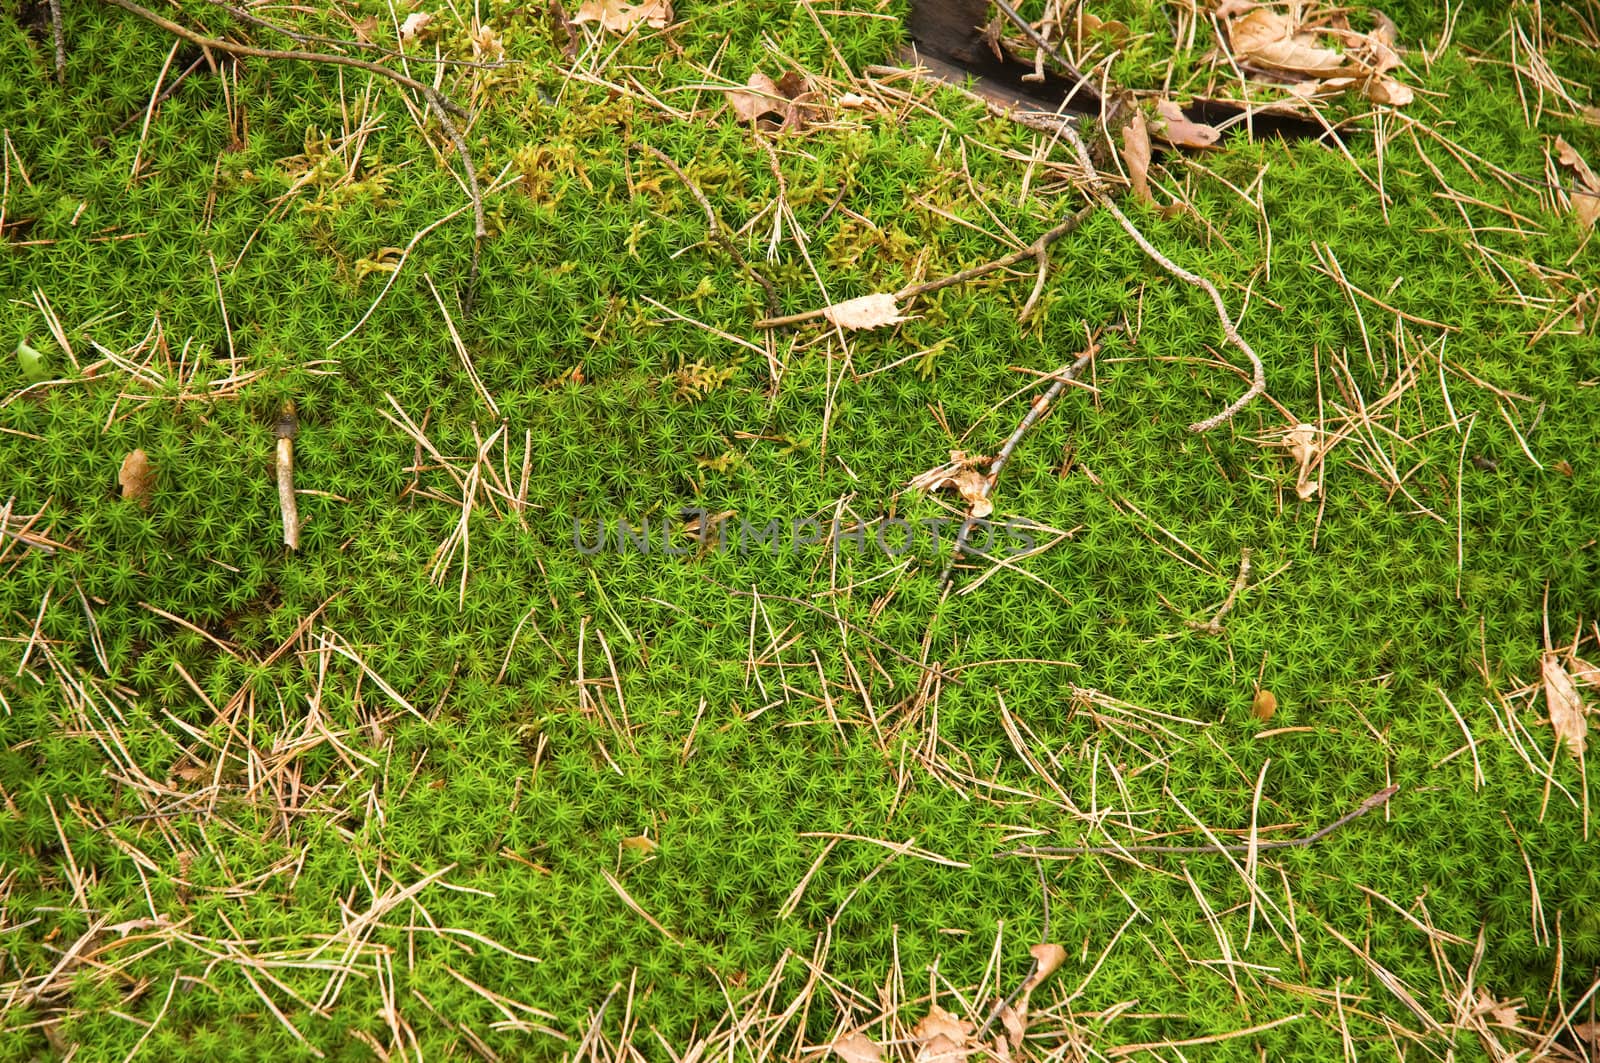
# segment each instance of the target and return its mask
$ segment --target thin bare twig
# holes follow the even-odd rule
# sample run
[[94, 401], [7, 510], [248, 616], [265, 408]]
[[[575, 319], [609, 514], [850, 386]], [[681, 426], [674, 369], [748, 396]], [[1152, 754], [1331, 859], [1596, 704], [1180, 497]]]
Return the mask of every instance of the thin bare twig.
[[[985, 480], [982, 497], [986, 499], [992, 491], [1000, 473], [1023, 436], [1040, 418], [1067, 385], [1088, 366], [1100, 349], [1097, 332], [1091, 339], [1088, 347], [1073, 363], [1054, 374], [1051, 386], [1032, 403], [1028, 412], [1007, 440], [993, 461]], [[951, 556], [940, 578], [940, 584], [948, 587], [954, 567], [960, 559], [970, 538], [974, 520], [970, 517], [963, 521], [958, 531]], [[1077, 217], [1085, 216], [1083, 211]]]
[[1223, 603], [1209, 621], [1185, 621], [1186, 625], [1192, 629], [1207, 634], [1218, 635], [1222, 633], [1221, 620], [1233, 607], [1237, 599], [1247, 585], [1251, 569], [1250, 548], [1242, 548], [1239, 570], [1234, 583]]
[[1204, 433], [1226, 423], [1241, 409], [1266, 389], [1264, 367], [1258, 355], [1239, 333], [1216, 286], [1208, 279], [1178, 265], [1156, 248], [1120, 210], [1106, 190], [1090, 156], [1085, 142], [1069, 122], [1061, 126], [1062, 134], [1072, 143], [1080, 165], [1088, 176], [1087, 193], [1110, 212], [1147, 255], [1175, 277], [1204, 290], [1213, 302], [1225, 337], [1247, 357], [1252, 367], [1252, 383], [1244, 393], [1217, 414], [1188, 426], [1191, 432]]
[[55, 67], [59, 84], [65, 85], [66, 61], [64, 25], [60, 0], [49, 0], [49, 8], [53, 39]]
[[276, 440], [276, 476], [282, 520], [284, 544], [292, 551], [297, 551], [299, 544], [299, 522], [293, 484], [293, 441], [299, 427], [293, 402], [285, 403], [275, 430]]

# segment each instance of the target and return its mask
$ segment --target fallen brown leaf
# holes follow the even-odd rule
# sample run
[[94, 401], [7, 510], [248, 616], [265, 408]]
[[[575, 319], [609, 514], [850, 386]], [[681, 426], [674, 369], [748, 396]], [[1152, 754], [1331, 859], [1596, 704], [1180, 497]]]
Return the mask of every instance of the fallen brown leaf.
[[1497, 1025], [1513, 1029], [1519, 1027], [1521, 1005], [1521, 1001], [1500, 1001], [1486, 989], [1479, 987], [1478, 998], [1475, 1010], [1475, 1014], [1490, 1016]]
[[638, 835], [622, 839], [620, 844], [623, 848], [642, 853], [653, 853], [659, 849], [659, 844], [647, 835]]
[[957, 1042], [965, 1042], [975, 1030], [974, 1024], [957, 1016], [936, 1004], [931, 1006], [929, 1014], [920, 1020], [912, 1032], [913, 1039], [919, 1043], [925, 1043], [935, 1037], [943, 1036]]
[[605, 30], [619, 34], [626, 34], [641, 24], [650, 28], [665, 28], [673, 19], [673, 9], [670, 0], [643, 0], [636, 4], [620, 0], [584, 0], [570, 22], [574, 24], [586, 22], [598, 22]]
[[989, 486], [987, 477], [975, 469], [967, 469], [951, 479], [951, 483], [968, 504], [970, 518], [981, 519], [993, 514], [993, 505], [987, 496]]
[[955, 1015], [935, 1004], [931, 1006], [929, 1014], [920, 1020], [912, 1032], [912, 1037], [919, 1047], [915, 1059], [917, 1063], [963, 1063], [981, 1048], [970, 1039], [976, 1028], [974, 1024]]
[[1148, 173], [1152, 157], [1151, 143], [1143, 114], [1135, 109], [1132, 119], [1122, 128], [1122, 145], [1121, 153], [1128, 170], [1132, 191], [1135, 197], [1146, 202], [1155, 203], [1149, 186]]
[[1593, 229], [1600, 218], [1600, 180], [1579, 153], [1559, 135], [1554, 142], [1559, 163], [1575, 171], [1575, 186], [1571, 196], [1574, 214], [1582, 228], [1586, 230]]
[[1600, 667], [1576, 656], [1570, 658], [1571, 665], [1570, 673], [1576, 682], [1590, 687], [1600, 687]]
[[148, 506], [150, 495], [154, 485], [154, 476], [148, 457], [142, 449], [135, 449], [124, 457], [119, 470], [118, 479], [123, 499], [137, 502], [141, 506]]
[[1015, 1049], [1020, 1047], [1026, 1031], [1026, 1008], [1018, 1009], [1007, 1005], [1002, 1008], [999, 1018], [1002, 1026], [1005, 1030], [1010, 1047]]
[[1081, 48], [1084, 37], [1098, 33], [1104, 33], [1112, 42], [1120, 45], [1126, 42], [1132, 34], [1126, 24], [1115, 20], [1103, 20], [1091, 13], [1080, 8], [1074, 22], [1075, 38]]
[[744, 88], [726, 90], [725, 94], [732, 109], [742, 122], [750, 123], [767, 114], [782, 113], [781, 108], [785, 103], [775, 82], [760, 69], [755, 69], [749, 77]]
[[501, 62], [506, 57], [503, 41], [498, 32], [490, 24], [484, 24], [470, 34], [475, 61], [493, 63]]
[[407, 16], [400, 27], [400, 39], [402, 44], [409, 43], [422, 34], [433, 20], [433, 16], [423, 12], [414, 12]]
[[852, 1032], [838, 1038], [829, 1046], [833, 1052], [848, 1063], [879, 1063], [882, 1058], [882, 1047], [876, 1042], [859, 1032]]
[[1411, 88], [1400, 82], [1388, 77], [1378, 76], [1368, 80], [1366, 91], [1368, 98], [1376, 103], [1392, 106], [1404, 106], [1413, 102], [1415, 95]]
[[1062, 945], [1050, 943], [1043, 943], [1031, 947], [1029, 951], [1036, 962], [1037, 968], [1032, 979], [1032, 984], [1037, 985], [1047, 978], [1058, 969], [1065, 960], [1067, 953]]
[[1542, 657], [1541, 670], [1552, 729], [1559, 740], [1565, 743], [1573, 757], [1582, 757], [1586, 748], [1587, 711], [1573, 681], [1556, 653], [1546, 650]]
[[1315, 34], [1300, 32], [1296, 21], [1288, 16], [1264, 7], [1256, 7], [1228, 22], [1229, 42], [1239, 58], [1267, 67], [1286, 72], [1324, 76], [1344, 72], [1345, 58], [1343, 53], [1318, 45]]
[[[822, 95], [814, 89], [810, 79], [802, 71], [788, 70], [775, 81], [758, 67], [752, 73], [743, 88], [724, 90], [729, 104], [741, 121], [747, 124], [766, 120], [781, 128], [800, 131], [822, 119], [827, 114]], [[865, 97], [855, 97], [855, 107], [868, 103]]]
[[1156, 136], [1176, 146], [1202, 149], [1215, 146], [1221, 136], [1221, 131], [1210, 125], [1193, 122], [1185, 116], [1177, 104], [1170, 100], [1162, 99], [1156, 102], [1158, 117], [1162, 120], [1152, 128]]
[[1301, 5], [1290, 5], [1286, 11], [1241, 0], [1226, 0], [1216, 11], [1226, 24], [1229, 43], [1238, 60], [1254, 69], [1295, 82], [1288, 91], [1302, 98], [1329, 96], [1355, 87], [1375, 103], [1399, 107], [1414, 102], [1414, 90], [1388, 75], [1403, 64], [1397, 48], [1398, 28], [1380, 12], [1374, 12], [1376, 27], [1369, 33], [1354, 32], [1342, 15], [1306, 25], [1307, 10]]
[[951, 451], [951, 461], [919, 475], [910, 482], [910, 488], [928, 493], [947, 490], [956, 490], [969, 505], [969, 516], [979, 520], [993, 513], [993, 505], [987, 496], [989, 488], [988, 478], [978, 468], [987, 460], [981, 456], [969, 456], [962, 450]]
[[872, 329], [899, 323], [908, 319], [901, 315], [894, 294], [877, 293], [834, 304], [821, 311], [826, 320], [846, 330], [859, 330]]

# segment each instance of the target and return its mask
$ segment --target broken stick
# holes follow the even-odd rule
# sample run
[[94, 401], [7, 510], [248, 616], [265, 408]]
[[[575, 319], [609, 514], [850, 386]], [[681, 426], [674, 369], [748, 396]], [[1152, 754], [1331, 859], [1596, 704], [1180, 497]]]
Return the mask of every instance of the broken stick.
[[276, 426], [276, 475], [282, 520], [284, 543], [290, 550], [297, 551], [299, 544], [299, 524], [293, 484], [293, 442], [298, 426], [294, 403], [290, 401], [285, 403]]

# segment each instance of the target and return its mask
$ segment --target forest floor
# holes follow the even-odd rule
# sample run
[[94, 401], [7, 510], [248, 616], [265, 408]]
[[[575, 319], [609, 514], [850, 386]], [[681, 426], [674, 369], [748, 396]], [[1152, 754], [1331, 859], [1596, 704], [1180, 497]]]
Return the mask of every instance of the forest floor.
[[[0, 404], [0, 1060], [418, 1059], [1592, 1059], [1600, 1049], [1600, 844], [1584, 750], [1588, 708], [1600, 698], [1600, 291], [1600, 4], [1590, 0], [1358, 8], [1102, 1], [1022, 8], [1096, 84], [1127, 90], [1080, 132], [905, 72], [903, 3], [605, 2], [252, 5], [64, 0], [59, 69], [50, 3], [22, 0], [0, 14], [0, 283], [6, 296]], [[1188, 127], [1170, 109], [1200, 96], [1279, 103], [1329, 136]], [[1001, 18], [996, 44], [1034, 59], [1023, 33]]]

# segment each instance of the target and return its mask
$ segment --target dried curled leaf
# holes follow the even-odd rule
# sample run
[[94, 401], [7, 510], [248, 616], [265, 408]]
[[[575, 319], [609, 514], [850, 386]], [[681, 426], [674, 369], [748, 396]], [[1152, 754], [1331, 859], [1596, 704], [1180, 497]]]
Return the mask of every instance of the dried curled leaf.
[[1292, 73], [1325, 76], [1341, 73], [1346, 67], [1343, 53], [1318, 45], [1315, 34], [1301, 32], [1295, 20], [1286, 15], [1264, 7], [1256, 7], [1228, 23], [1229, 41], [1234, 51], [1240, 58], [1258, 65]]
[[1065, 960], [1067, 955], [1065, 948], [1059, 944], [1043, 943], [1031, 947], [1029, 951], [1037, 965], [1032, 981], [1034, 985], [1041, 983], [1059, 968]]
[[1158, 116], [1161, 120], [1152, 129], [1156, 136], [1176, 146], [1203, 149], [1215, 146], [1220, 139], [1221, 131], [1210, 125], [1194, 122], [1187, 118], [1177, 104], [1170, 100], [1162, 99], [1156, 102]]
[[119, 470], [118, 478], [122, 499], [136, 502], [142, 506], [147, 506], [149, 497], [154, 485], [154, 476], [148, 457], [142, 449], [135, 449], [124, 457]]
[[1123, 128], [1121, 133], [1123, 143], [1121, 154], [1127, 167], [1132, 190], [1135, 197], [1146, 202], [1154, 202], [1148, 179], [1148, 172], [1152, 157], [1151, 143], [1143, 114], [1136, 110], [1131, 119]]
[[400, 26], [400, 39], [403, 44], [412, 42], [422, 34], [433, 20], [433, 15], [421, 11], [409, 14]]
[[829, 1047], [832, 1051], [847, 1063], [881, 1063], [883, 1048], [876, 1042], [858, 1031], [846, 1034], [833, 1041]]
[[825, 308], [822, 312], [825, 319], [841, 328], [849, 330], [861, 330], [877, 328], [899, 323], [908, 319], [900, 314], [895, 295], [887, 293], [878, 293], [844, 301]]
[[570, 22], [574, 24], [586, 22], [598, 22], [605, 30], [618, 34], [626, 34], [641, 24], [650, 28], [664, 28], [671, 22], [674, 13], [670, 0], [643, 0], [636, 4], [620, 0], [584, 0]]
[[768, 114], [779, 113], [784, 101], [779, 92], [777, 84], [759, 68], [752, 72], [743, 89], [727, 89], [725, 94], [732, 109], [742, 122], [750, 123]]
[[1116, 20], [1103, 20], [1092, 13], [1080, 8], [1073, 24], [1074, 35], [1079, 46], [1083, 44], [1085, 37], [1098, 33], [1104, 34], [1114, 43], [1118, 45], [1125, 44], [1131, 35], [1128, 25]]
[[1289, 448], [1291, 456], [1298, 464], [1296, 487], [1296, 494], [1303, 501], [1316, 497], [1322, 488], [1320, 482], [1310, 478], [1319, 459], [1321, 451], [1317, 439], [1318, 433], [1316, 427], [1302, 422], [1284, 435], [1284, 444]]
[[659, 848], [659, 844], [647, 835], [642, 834], [625, 838], [619, 843], [622, 848], [644, 854], [655, 853]]
[[[763, 122], [772, 127], [801, 131], [825, 117], [826, 111], [822, 95], [814, 89], [810, 78], [800, 71], [790, 69], [775, 81], [758, 67], [752, 73], [743, 88], [726, 90], [725, 94], [731, 107], [743, 123]], [[867, 102], [865, 97], [856, 97], [857, 106]]]
[[499, 33], [492, 25], [485, 23], [471, 33], [471, 40], [474, 61], [496, 63], [503, 61], [505, 57], [504, 43]]
[[1575, 173], [1575, 186], [1571, 196], [1573, 212], [1583, 230], [1593, 229], [1600, 218], [1600, 180], [1579, 153], [1559, 135], [1554, 142], [1559, 163]]
[[1374, 77], [1367, 82], [1366, 92], [1369, 99], [1376, 103], [1394, 106], [1404, 106], [1411, 103], [1415, 99], [1413, 89], [1391, 78], [1383, 77]]
[[1012, 1050], [1020, 1047], [1026, 1032], [1026, 1003], [1019, 1009], [1008, 1005], [1003, 1007], [999, 1015], [1000, 1022], [1006, 1033], [1006, 1041], [999, 1043], [1003, 1046], [1008, 1045]]
[[1519, 1013], [1522, 1005], [1520, 1000], [1506, 1001], [1500, 1000], [1486, 989], [1480, 987], [1478, 991], [1478, 1000], [1474, 1009], [1474, 1014], [1491, 1018], [1496, 1025], [1515, 1030], [1520, 1024]]
[[1572, 677], [1566, 670], [1557, 654], [1546, 650], [1542, 657], [1541, 670], [1552, 728], [1557, 738], [1564, 743], [1573, 757], [1582, 757], [1586, 749], [1587, 711]]
[[935, 1004], [931, 1006], [929, 1014], [920, 1020], [912, 1032], [912, 1038], [919, 1047], [915, 1059], [917, 1063], [963, 1063], [980, 1050], [980, 1046], [971, 1041], [976, 1028], [974, 1024], [951, 1013]]
[[1343, 17], [1321, 18], [1309, 27], [1303, 20], [1308, 12], [1296, 4], [1283, 11], [1244, 0], [1224, 0], [1215, 13], [1225, 21], [1231, 50], [1242, 63], [1275, 78], [1296, 82], [1289, 91], [1303, 98], [1332, 95], [1352, 88], [1365, 94], [1374, 103], [1402, 107], [1414, 101], [1414, 91], [1388, 74], [1403, 64], [1396, 48], [1398, 29], [1388, 17], [1376, 12], [1376, 26], [1369, 34], [1352, 31]]
[[968, 504], [970, 518], [981, 519], [993, 514], [993, 503], [988, 499], [989, 480], [978, 468], [986, 460], [980, 456], [968, 456], [964, 451], [951, 451], [951, 461], [919, 475], [910, 482], [910, 488], [929, 493], [936, 491], [956, 490]]

